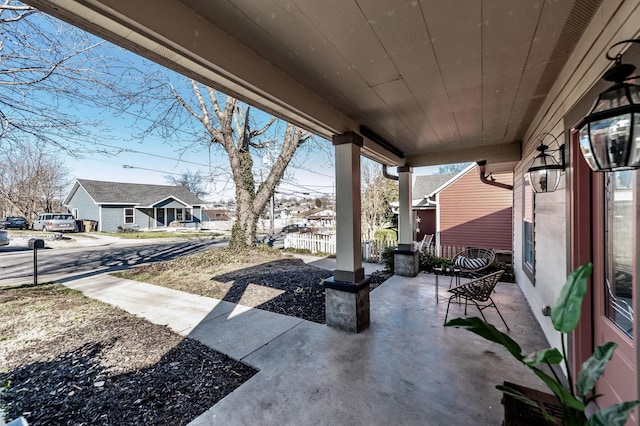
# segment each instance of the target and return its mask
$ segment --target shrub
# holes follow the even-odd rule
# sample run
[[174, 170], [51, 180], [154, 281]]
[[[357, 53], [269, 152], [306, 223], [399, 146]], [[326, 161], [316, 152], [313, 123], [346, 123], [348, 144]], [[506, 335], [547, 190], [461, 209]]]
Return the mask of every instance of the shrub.
[[376, 230], [374, 234], [374, 238], [377, 242], [382, 243], [397, 243], [397, 230], [389, 228], [381, 228]]
[[512, 265], [504, 262], [494, 261], [491, 265], [481, 272], [484, 275], [489, 274], [501, 270], [505, 271], [501, 279], [502, 282], [506, 282], [515, 283], [515, 278]]
[[397, 247], [387, 247], [382, 251], [381, 256], [381, 260], [385, 267], [386, 272], [387, 271], [392, 272], [394, 271], [394, 252], [396, 248]]
[[419, 267], [420, 271], [431, 273], [434, 267], [448, 266], [454, 264], [450, 259], [437, 256], [427, 252], [421, 252], [419, 256]]

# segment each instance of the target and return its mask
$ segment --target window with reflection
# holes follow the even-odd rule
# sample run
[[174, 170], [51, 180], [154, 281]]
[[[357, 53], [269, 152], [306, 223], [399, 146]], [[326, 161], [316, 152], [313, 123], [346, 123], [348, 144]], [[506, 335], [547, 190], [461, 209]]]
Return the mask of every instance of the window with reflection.
[[607, 317], [629, 336], [632, 337], [634, 316], [633, 307], [633, 239], [631, 235], [633, 230], [635, 195], [632, 170], [617, 172], [607, 173], [606, 180], [606, 195], [605, 236], [606, 240], [605, 297], [605, 310]]
[[534, 194], [527, 174], [525, 174], [523, 181], [523, 257], [522, 262], [524, 271], [531, 281], [535, 285], [534, 275], [535, 259], [534, 234]]

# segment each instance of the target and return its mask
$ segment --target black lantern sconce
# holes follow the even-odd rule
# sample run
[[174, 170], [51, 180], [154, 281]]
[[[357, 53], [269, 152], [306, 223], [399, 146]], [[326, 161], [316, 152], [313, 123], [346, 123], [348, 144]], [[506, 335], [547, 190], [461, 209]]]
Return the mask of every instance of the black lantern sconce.
[[610, 47], [606, 55], [607, 60], [615, 61], [615, 65], [605, 72], [603, 78], [607, 81], [614, 82], [612, 86], [600, 94], [589, 114], [578, 125], [580, 145], [584, 157], [593, 171], [613, 171], [630, 170], [640, 168], [640, 86], [628, 82], [638, 77], [632, 75], [636, 69], [634, 65], [622, 63], [622, 54], [617, 54], [614, 58], [610, 54], [612, 49], [617, 46], [629, 43], [640, 43], [640, 39], [622, 40]]
[[[548, 133], [539, 134], [540, 145], [536, 148], [539, 153], [533, 160], [528, 170], [529, 178], [533, 191], [537, 193], [552, 192], [556, 190], [560, 181], [560, 175], [565, 168], [564, 145], [560, 145], [556, 137]], [[544, 143], [544, 139], [548, 137], [552, 138], [557, 148], [553, 149], [548, 145]], [[558, 159], [555, 158], [554, 153], [557, 153]]]

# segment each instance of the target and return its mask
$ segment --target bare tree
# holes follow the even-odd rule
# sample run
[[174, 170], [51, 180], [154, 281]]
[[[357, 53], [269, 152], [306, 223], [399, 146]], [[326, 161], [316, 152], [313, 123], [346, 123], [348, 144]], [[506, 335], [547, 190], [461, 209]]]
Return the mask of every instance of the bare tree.
[[382, 173], [379, 165], [370, 160], [365, 159], [362, 161], [361, 176], [362, 196], [361, 200], [362, 218], [363, 235], [365, 239], [370, 240], [374, 239], [374, 233], [379, 228], [388, 220], [391, 213], [391, 202], [398, 200], [398, 196], [399, 190], [397, 181], [385, 178]]
[[[274, 132], [274, 124], [279, 123], [273, 117], [261, 123], [253, 119], [251, 107], [233, 98], [190, 80], [190, 84], [180, 91], [173, 84], [162, 86], [152, 83], [147, 86], [165, 90], [163, 94], [159, 90], [146, 92], [148, 102], [140, 102], [141, 97], [136, 97], [137, 103], [132, 106], [142, 111], [151, 104], [157, 117], [150, 126], [144, 127], [144, 134], [158, 133], [167, 141], [177, 136], [185, 138], [186, 129], [191, 129], [191, 139], [184, 149], [189, 150], [208, 146], [222, 150], [228, 160], [229, 170], [235, 188], [236, 218], [230, 243], [230, 247], [243, 247], [255, 244], [257, 222], [284, 174], [298, 147], [310, 138], [311, 134], [291, 124], [287, 124], [282, 132]], [[270, 168], [260, 177], [259, 169], [263, 155], [268, 148], [270, 155]]]
[[61, 199], [70, 182], [69, 175], [69, 170], [61, 159], [56, 156], [45, 144], [37, 143], [23, 143], [13, 149], [10, 154], [0, 155], [0, 202], [5, 205], [6, 213], [17, 213], [30, 219], [41, 212], [51, 212], [61, 209]]
[[187, 188], [198, 197], [202, 197], [208, 193], [207, 189], [205, 188], [205, 184], [204, 177], [200, 171], [194, 172], [188, 171], [177, 177], [170, 175], [165, 175], [165, 180], [172, 185], [179, 186], [183, 186]]
[[[130, 68], [112, 56], [106, 57], [107, 45], [95, 37], [53, 18], [15, 0], [0, 0], [0, 150], [12, 149], [26, 140], [44, 141], [72, 155], [79, 156], [83, 152], [95, 152], [98, 148], [90, 147], [100, 123], [94, 119], [81, 119], [77, 110], [91, 108], [94, 116], [111, 104], [110, 98], [120, 95], [119, 84], [132, 72]], [[94, 49], [102, 44], [102, 49]]]
[[468, 167], [470, 163], [456, 163], [452, 164], [444, 165], [439, 166], [437, 175], [438, 174], [454, 174], [458, 173]]

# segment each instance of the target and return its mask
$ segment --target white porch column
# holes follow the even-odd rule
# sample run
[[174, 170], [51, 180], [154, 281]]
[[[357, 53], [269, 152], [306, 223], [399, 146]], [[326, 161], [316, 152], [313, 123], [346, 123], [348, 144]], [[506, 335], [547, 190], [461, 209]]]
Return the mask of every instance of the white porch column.
[[399, 183], [399, 212], [398, 223], [399, 227], [398, 236], [398, 248], [402, 250], [409, 250], [413, 249], [414, 235], [414, 229], [412, 205], [412, 167], [398, 167]]
[[399, 212], [398, 223], [399, 227], [398, 236], [398, 248], [394, 253], [394, 274], [404, 276], [416, 276], [419, 271], [419, 254], [414, 245], [414, 225], [412, 203], [412, 167], [398, 167], [399, 183]]
[[369, 279], [365, 277], [362, 265], [361, 232], [360, 154], [363, 141], [361, 136], [352, 132], [334, 135], [332, 139], [335, 147], [336, 163], [336, 269], [333, 276], [325, 280], [326, 318], [326, 325], [353, 332], [360, 332], [369, 326]]

